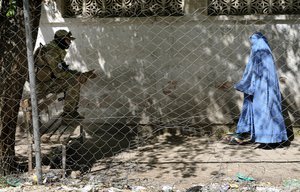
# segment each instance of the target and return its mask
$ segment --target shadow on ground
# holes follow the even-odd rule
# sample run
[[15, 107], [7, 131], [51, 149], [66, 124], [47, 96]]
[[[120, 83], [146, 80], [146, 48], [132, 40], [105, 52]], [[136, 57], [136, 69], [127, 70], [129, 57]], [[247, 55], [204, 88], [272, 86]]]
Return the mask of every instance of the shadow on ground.
[[[233, 145], [223, 144], [221, 139], [206, 132], [198, 131], [194, 129], [184, 130], [175, 128], [171, 129], [163, 129], [150, 127], [146, 128], [125, 126], [120, 124], [108, 125], [96, 125], [84, 124], [90, 129], [86, 129], [86, 137], [72, 139], [67, 146], [67, 165], [68, 173], [75, 170], [79, 170], [83, 173], [94, 173], [103, 174], [107, 177], [112, 177], [119, 178], [129, 173], [134, 172], [146, 177], [160, 179], [171, 175], [175, 178], [183, 178], [181, 179], [196, 178], [200, 174], [206, 174], [207, 177], [217, 179], [226, 175], [226, 164], [230, 163], [243, 164], [248, 163], [277, 162], [297, 161], [294, 156], [300, 154], [300, 146], [298, 142], [293, 142], [290, 147], [279, 148], [272, 150], [257, 149], [257, 144], [241, 145]], [[43, 164], [49, 165], [53, 168], [61, 168], [61, 152], [60, 148], [53, 148], [51, 154], [45, 156]], [[252, 172], [255, 168], [246, 171], [247, 173]], [[152, 171], [156, 174], [149, 175]], [[220, 127], [223, 131], [224, 127]], [[143, 130], [142, 134], [139, 130]]]

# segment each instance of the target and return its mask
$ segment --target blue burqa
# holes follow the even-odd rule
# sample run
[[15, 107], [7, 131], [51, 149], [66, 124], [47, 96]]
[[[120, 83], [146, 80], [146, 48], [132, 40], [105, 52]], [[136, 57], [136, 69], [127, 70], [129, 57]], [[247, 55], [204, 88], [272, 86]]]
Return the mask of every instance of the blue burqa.
[[281, 97], [276, 69], [273, 56], [267, 40], [265, 36], [259, 32], [257, 32], [250, 37], [251, 47], [251, 53], [242, 78], [235, 86], [235, 89], [244, 93], [244, 100], [242, 109], [238, 123], [236, 132], [237, 134], [244, 133], [250, 133], [252, 141], [259, 143], [279, 143], [287, 140], [287, 134], [281, 107]]

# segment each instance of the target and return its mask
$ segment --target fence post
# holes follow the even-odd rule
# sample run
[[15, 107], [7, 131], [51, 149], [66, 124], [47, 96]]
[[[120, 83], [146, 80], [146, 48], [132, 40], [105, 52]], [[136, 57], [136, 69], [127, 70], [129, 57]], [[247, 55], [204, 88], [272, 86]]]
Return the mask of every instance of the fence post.
[[30, 89], [31, 100], [32, 108], [32, 114], [34, 141], [34, 147], [36, 166], [36, 175], [38, 180], [37, 183], [40, 184], [42, 183], [42, 177], [41, 158], [40, 137], [39, 128], [37, 102], [36, 91], [35, 93], [36, 88], [34, 68], [33, 50], [32, 39], [31, 29], [30, 22], [30, 16], [29, 5], [28, 0], [23, 0], [24, 18], [26, 34], [27, 56], [29, 73]]

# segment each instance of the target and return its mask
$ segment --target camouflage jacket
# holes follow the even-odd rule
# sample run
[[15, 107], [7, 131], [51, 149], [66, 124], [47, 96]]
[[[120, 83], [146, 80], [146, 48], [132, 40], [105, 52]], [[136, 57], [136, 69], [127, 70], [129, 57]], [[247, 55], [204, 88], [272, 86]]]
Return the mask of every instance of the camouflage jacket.
[[81, 73], [73, 70], [66, 70], [61, 67], [60, 67], [62, 63], [65, 63], [64, 59], [67, 53], [66, 50], [60, 48], [54, 41], [54, 40], [49, 43], [45, 45], [44, 50], [44, 59], [46, 60], [47, 64], [51, 69], [55, 77], [61, 79], [69, 78], [75, 74], [79, 74]]

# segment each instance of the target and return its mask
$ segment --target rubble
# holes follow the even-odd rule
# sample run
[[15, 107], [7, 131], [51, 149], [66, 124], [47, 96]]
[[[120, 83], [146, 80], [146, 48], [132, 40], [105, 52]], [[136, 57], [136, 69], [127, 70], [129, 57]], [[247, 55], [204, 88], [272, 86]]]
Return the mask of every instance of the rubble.
[[[30, 192], [39, 191], [45, 191], [49, 192], [62, 191], [95, 192], [95, 191], [104, 192], [201, 192], [241, 192], [245, 191], [272, 192], [285, 192], [300, 191], [300, 181], [296, 179], [284, 180], [281, 186], [272, 186], [272, 184], [268, 182], [256, 182], [253, 178], [242, 176], [238, 173], [238, 178], [244, 178], [242, 181], [235, 178], [225, 180], [219, 183], [213, 183], [205, 184], [201, 183], [189, 187], [185, 189], [177, 189], [175, 185], [149, 185], [149, 183], [142, 184], [140, 179], [132, 180], [124, 186], [124, 181], [108, 181], [102, 180], [93, 176], [84, 176], [79, 179], [79, 177], [75, 178], [70, 177], [68, 178], [62, 178], [59, 172], [53, 172], [49, 171], [43, 175], [44, 180], [42, 185], [37, 185], [33, 178], [28, 176], [28, 174], [24, 174], [18, 177], [1, 178], [1, 183], [0, 192], [8, 192], [12, 191], [17, 192], [26, 191]], [[7, 184], [5, 185], [2, 183], [6, 180]]]

